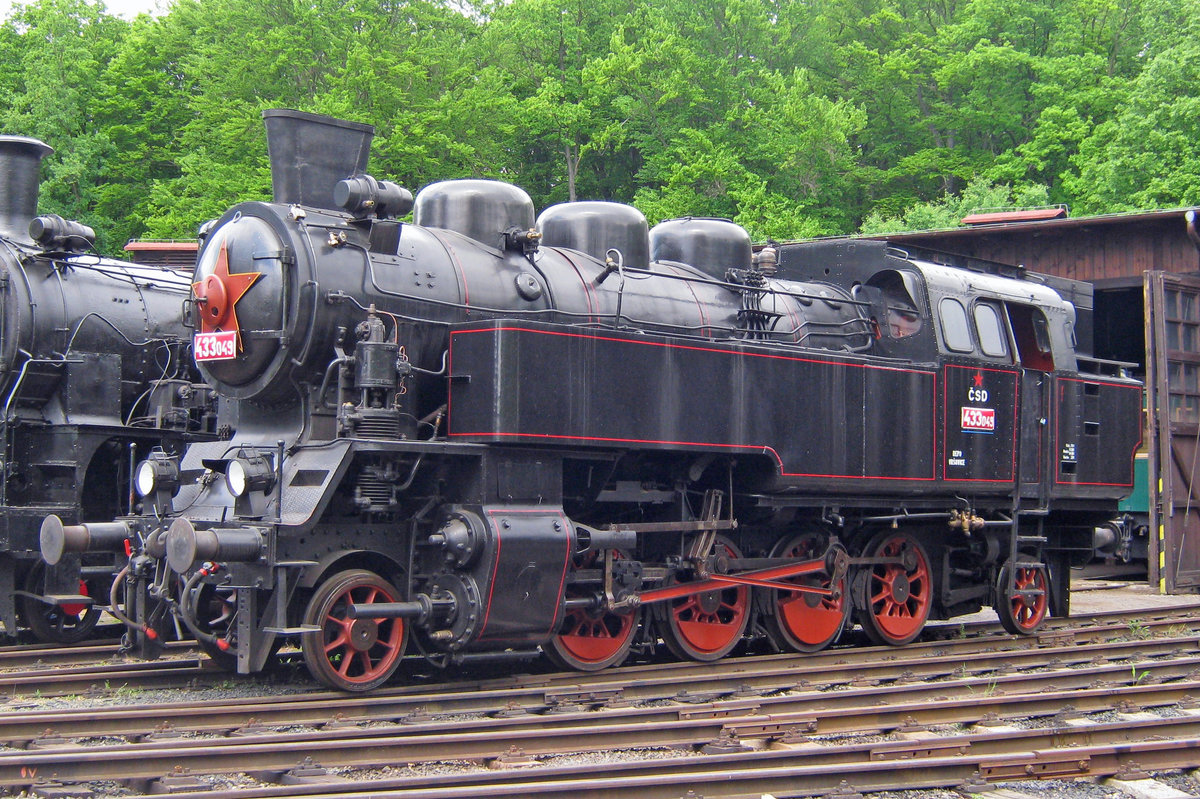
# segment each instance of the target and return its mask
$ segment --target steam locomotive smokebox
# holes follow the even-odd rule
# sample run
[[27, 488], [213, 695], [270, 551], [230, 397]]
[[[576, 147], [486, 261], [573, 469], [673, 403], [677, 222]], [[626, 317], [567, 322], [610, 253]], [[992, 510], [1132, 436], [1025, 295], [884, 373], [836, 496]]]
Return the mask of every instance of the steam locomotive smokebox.
[[275, 202], [330, 209], [338, 208], [333, 197], [335, 185], [341, 180], [366, 171], [374, 126], [288, 109], [269, 109], [263, 111], [270, 161]]
[[486, 180], [454, 180], [431, 184], [420, 191], [415, 199], [414, 222], [420, 226], [452, 230], [484, 245], [500, 248], [503, 232], [515, 227], [528, 231], [534, 227], [534, 208], [532, 200], [521, 188], [503, 182]]
[[649, 227], [645, 216], [633, 206], [608, 202], [575, 202], [555, 205], [544, 210], [537, 219], [537, 227], [542, 234], [542, 243], [547, 246], [562, 247], [581, 251], [603, 262], [609, 249], [616, 249], [621, 253], [624, 265], [644, 269], [649, 268]]
[[0, 136], [0, 234], [23, 242], [30, 242], [28, 226], [37, 213], [41, 160], [53, 151], [51, 147], [36, 139], [16, 136]]
[[749, 235], [744, 228], [728, 220], [708, 218], [685, 218], [663, 221], [650, 231], [651, 258], [655, 261], [675, 261], [689, 265], [713, 277], [723, 280], [728, 269], [750, 269], [752, 260], [752, 248]]

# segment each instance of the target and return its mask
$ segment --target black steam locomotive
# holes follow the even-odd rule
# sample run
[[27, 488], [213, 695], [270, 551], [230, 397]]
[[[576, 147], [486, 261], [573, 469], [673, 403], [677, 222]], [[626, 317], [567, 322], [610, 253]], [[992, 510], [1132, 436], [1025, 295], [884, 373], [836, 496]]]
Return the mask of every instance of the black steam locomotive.
[[0, 332], [0, 388], [3, 477], [0, 481], [0, 621], [9, 637], [26, 627], [42, 641], [67, 643], [82, 639], [93, 629], [108, 598], [113, 575], [126, 558], [103, 554], [73, 555], [48, 568], [38, 555], [40, 521], [50, 512], [70, 521], [129, 513], [130, 459], [144, 457], [154, 448], [175, 452], [215, 423], [214, 394], [199, 381], [190, 354], [190, 331], [184, 328], [181, 307], [191, 288], [187, 276], [163, 269], [105, 259], [88, 254], [95, 240], [92, 229], [54, 215], [36, 216], [40, 163], [50, 148], [36, 139], [4, 135], [0, 140]]
[[[137, 630], [153, 629], [159, 609], [168, 606], [210, 652], [243, 673], [261, 670], [284, 639], [298, 642], [314, 677], [339, 689], [367, 690], [387, 680], [407, 651], [447, 665], [475, 653], [540, 649], [564, 667], [599, 670], [661, 640], [678, 657], [712, 661], [756, 634], [782, 648], [815, 652], [857, 620], [874, 641], [899, 645], [915, 639], [927, 621], [994, 606], [1009, 630], [1031, 634], [1049, 613], [1066, 614], [1069, 564], [1091, 556], [1095, 528], [1115, 517], [1118, 498], [1129, 492], [1140, 433], [1141, 386], [1115, 366], [1076, 356], [1076, 308], [1045, 282], [1016, 268], [958, 269], [869, 241], [753, 250], [746, 232], [726, 220], [680, 219], [653, 228], [629, 206], [591, 202], [556, 205], [537, 217], [525, 192], [495, 181], [453, 181], [429, 186], [417, 196], [364, 174], [372, 128], [294, 111], [267, 111], [276, 200], [238, 204], [205, 231], [191, 299], [196, 358], [236, 437], [189, 446], [181, 459], [157, 454], [137, 467], [143, 514], [95, 524], [42, 526], [42, 551], [51, 564], [67, 553], [134, 547], [127, 578]], [[414, 225], [396, 221], [414, 207]]]

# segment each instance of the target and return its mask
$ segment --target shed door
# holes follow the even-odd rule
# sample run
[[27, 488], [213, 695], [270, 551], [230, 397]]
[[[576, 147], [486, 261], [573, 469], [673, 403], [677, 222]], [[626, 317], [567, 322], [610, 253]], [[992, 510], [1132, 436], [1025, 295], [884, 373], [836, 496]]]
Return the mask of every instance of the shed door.
[[1149, 415], [1151, 506], [1150, 575], [1167, 594], [1200, 587], [1200, 409], [1200, 279], [1156, 271], [1145, 273], [1148, 409]]

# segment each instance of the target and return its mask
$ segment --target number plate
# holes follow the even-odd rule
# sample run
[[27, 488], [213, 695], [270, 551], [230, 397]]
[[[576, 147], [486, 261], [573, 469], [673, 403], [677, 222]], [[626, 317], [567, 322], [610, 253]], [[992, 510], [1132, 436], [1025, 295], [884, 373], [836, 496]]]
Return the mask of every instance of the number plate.
[[963, 407], [961, 411], [961, 427], [963, 431], [992, 433], [995, 429], [996, 422], [994, 409]]
[[197, 362], [235, 359], [237, 355], [237, 331], [228, 331], [226, 332], [198, 333], [194, 336], [193, 343], [194, 357]]

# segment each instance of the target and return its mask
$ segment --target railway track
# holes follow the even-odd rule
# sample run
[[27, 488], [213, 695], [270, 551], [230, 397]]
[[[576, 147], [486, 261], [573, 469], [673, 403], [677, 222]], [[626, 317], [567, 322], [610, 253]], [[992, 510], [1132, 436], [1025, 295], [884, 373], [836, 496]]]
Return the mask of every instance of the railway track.
[[[27, 749], [0, 752], [0, 786], [8, 790], [39, 788], [38, 781], [122, 780], [145, 790], [180, 790], [212, 783], [201, 775], [235, 772], [287, 783], [286, 787], [238, 788], [230, 796], [277, 796], [345, 790], [401, 791], [395, 795], [454, 796], [467, 785], [479, 795], [560, 795], [553, 781], [570, 780], [572, 795], [604, 795], [595, 766], [547, 766], [547, 759], [574, 752], [660, 752], [658, 759], [606, 766], [605, 774], [641, 796], [684, 796], [679, 785], [703, 784], [705, 797], [734, 785], [751, 791], [738, 769], [785, 780], [791, 791], [818, 791], [813, 762], [839, 765], [836, 772], [870, 776], [858, 790], [915, 779], [902, 761], [928, 762], [940, 785], [959, 785], [950, 779], [970, 758], [984, 780], [997, 778], [1020, 761], [1033, 770], [1015, 777], [1106, 772], [1134, 759], [1118, 752], [1135, 728], [1165, 739], [1142, 755], [1147, 769], [1175, 755], [1175, 766], [1197, 754], [1179, 742], [1200, 742], [1200, 720], [1191, 704], [1200, 694], [1200, 658], [1193, 621], [1160, 613], [1156, 618], [1112, 618], [1048, 636], [1041, 647], [1022, 639], [979, 637], [927, 643], [898, 650], [843, 650], [814, 656], [743, 658], [722, 663], [637, 666], [596, 675], [529, 675], [428, 689], [409, 686], [357, 697], [311, 694], [247, 701], [161, 704], [152, 708], [106, 707], [56, 714], [50, 710], [3, 713], [3, 743]], [[452, 777], [411, 776], [370, 779], [351, 771], [397, 764], [455, 763], [464, 761], [504, 766], [537, 761], [533, 770], [473, 768]], [[1114, 642], [1114, 633], [1146, 632], [1161, 624], [1179, 635]], [[1082, 726], [1071, 716], [1126, 713], [1127, 717]], [[666, 780], [675, 794], [646, 793], [639, 780]], [[78, 737], [106, 739], [104, 746], [81, 746]], [[1073, 762], [1052, 753], [1079, 749]], [[679, 748], [689, 753], [663, 758], [661, 752]], [[936, 765], [948, 752], [956, 762]], [[895, 760], [889, 772], [878, 763]]]
[[[23, 646], [19, 645], [0, 647], [0, 677], [13, 672], [29, 673], [48, 668], [60, 669], [71, 668], [84, 669], [100, 665], [129, 662], [127, 657], [119, 651], [120, 639], [113, 638], [66, 646], [43, 644]], [[197, 658], [201, 657], [194, 643], [185, 641], [167, 643], [164, 657], [171, 658], [188, 657]]]
[[[83, 717], [74, 710], [31, 711], [6, 715], [0, 731], [0, 744], [23, 747], [40, 738], [123, 736], [140, 739], [164, 732], [162, 718], [171, 717], [170, 733], [233, 734], [272, 726], [415, 722], [433, 715], [496, 714], [512, 719], [596, 708], [622, 709], [632, 703], [675, 703], [696, 708], [720, 701], [732, 713], [760, 707], [801, 708], [814, 703], [825, 709], [864, 697], [911, 696], [917, 701], [937, 695], [944, 680], [955, 680], [988, 695], [1022, 689], [1025, 684], [1043, 682], [1038, 672], [1019, 671], [1032, 650], [1024, 648], [993, 653], [980, 642], [964, 642], [952, 651], [919, 647], [908, 657], [881, 659], [886, 650], [874, 650], [875, 661], [845, 664], [823, 658], [779, 656], [732, 662], [724, 667], [700, 664], [678, 664], [640, 674], [638, 667], [595, 675], [560, 674], [513, 678], [506, 686], [487, 685], [495, 681], [443, 685], [433, 690], [406, 686], [357, 696], [326, 692], [223, 702], [159, 703], [151, 707], [127, 706], [96, 707]], [[1200, 669], [1200, 651], [1193, 636], [1038, 648], [1038, 668], [1070, 669], [1055, 679], [1079, 689], [1122, 680], [1134, 671], [1143, 682], [1178, 679]]]
[[[255, 685], [262, 682], [263, 677], [244, 677], [219, 670], [190, 642], [172, 642], [164, 659], [145, 663], [120, 654], [115, 641], [111, 646], [101, 643], [72, 647], [0, 647], [0, 710], [6, 697], [10, 706], [19, 703], [20, 698], [88, 695], [97, 698], [123, 695], [142, 690], [188, 689], [221, 684]], [[908, 660], [951, 646], [965, 656], [997, 647], [1026, 648], [1067, 641], [1084, 642], [1108, 636], [1127, 635], [1136, 638], [1157, 635], [1200, 618], [1200, 603], [1146, 611], [1107, 612], [1066, 619], [1049, 619], [1039, 636], [1017, 639], [1003, 634], [998, 623], [986, 622], [930, 627], [925, 636], [931, 640], [895, 650], [855, 646], [838, 647], [799, 659], [796, 667], [819, 671], [832, 663], [841, 666], [878, 660], [878, 650]], [[538, 673], [473, 682], [468, 687], [506, 687], [513, 680], [530, 685], [545, 685], [555, 682], [579, 685], [593, 679], [587, 675]], [[644, 672], [680, 671], [693, 668], [693, 664], [672, 662], [626, 667], [620, 672], [632, 679]], [[305, 676], [286, 667], [297, 658], [284, 649], [281, 679], [296, 683], [298, 691], [311, 685]], [[754, 662], [753, 656], [727, 660], [718, 668], [736, 671]], [[546, 667], [540, 662], [525, 663], [536, 671]], [[615, 672], [608, 671], [594, 677], [602, 682]], [[328, 691], [325, 695], [346, 700], [343, 694]]]

